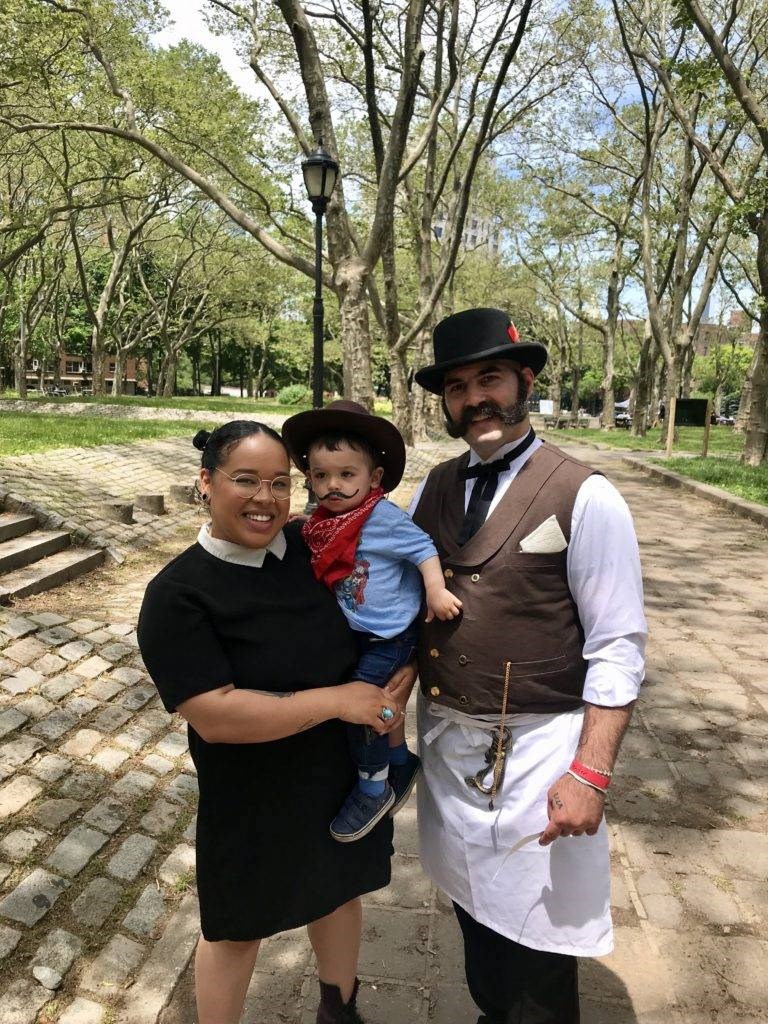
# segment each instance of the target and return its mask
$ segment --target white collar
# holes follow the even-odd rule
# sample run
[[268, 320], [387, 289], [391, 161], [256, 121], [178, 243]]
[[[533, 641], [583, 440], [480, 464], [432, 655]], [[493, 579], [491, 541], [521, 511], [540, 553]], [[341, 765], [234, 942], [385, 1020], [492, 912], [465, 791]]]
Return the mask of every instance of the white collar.
[[481, 459], [474, 450], [470, 448], [470, 453], [468, 465], [471, 466], [481, 463], [487, 463], [502, 458], [523, 443], [531, 432], [529, 427], [529, 431], [521, 437], [502, 446], [498, 449], [487, 459]]
[[287, 548], [286, 540], [282, 529], [265, 548], [254, 549], [243, 546], [218, 538], [213, 538], [210, 534], [210, 523], [204, 523], [201, 527], [197, 539], [198, 543], [210, 554], [226, 562], [258, 568], [262, 567], [268, 551], [282, 561]]

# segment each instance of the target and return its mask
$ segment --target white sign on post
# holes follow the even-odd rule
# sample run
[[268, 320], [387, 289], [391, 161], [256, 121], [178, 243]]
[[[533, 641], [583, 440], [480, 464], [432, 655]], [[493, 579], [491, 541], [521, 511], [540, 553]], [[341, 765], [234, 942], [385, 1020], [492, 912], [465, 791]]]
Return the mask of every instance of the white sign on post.
[[546, 399], [542, 399], [539, 403], [539, 410], [540, 414], [545, 415], [552, 415], [554, 410], [553, 406], [554, 406], [553, 400]]

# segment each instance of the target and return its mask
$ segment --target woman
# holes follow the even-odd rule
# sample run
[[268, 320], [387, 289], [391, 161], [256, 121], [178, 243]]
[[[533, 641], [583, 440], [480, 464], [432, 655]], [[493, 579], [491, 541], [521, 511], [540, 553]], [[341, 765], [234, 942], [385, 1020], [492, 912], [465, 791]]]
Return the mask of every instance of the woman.
[[180, 713], [187, 720], [190, 751], [198, 772], [197, 874], [202, 930], [195, 965], [199, 1024], [237, 1024], [262, 937], [306, 924], [318, 965], [322, 993], [317, 1024], [360, 1021], [355, 1008], [357, 962], [361, 927], [360, 895], [389, 884], [392, 826], [388, 818], [357, 844], [339, 844], [332, 839], [327, 826], [356, 778], [346, 745], [344, 722], [368, 725], [383, 735], [403, 712], [391, 695], [363, 681], [341, 684], [357, 661], [353, 640], [333, 595], [313, 578], [297, 524], [288, 524], [291, 486], [289, 458], [279, 435], [266, 425], [236, 420], [194, 437], [203, 459], [197, 488], [211, 515], [195, 543], [166, 566], [147, 588], [139, 622], [139, 641], [143, 657], [167, 710]]

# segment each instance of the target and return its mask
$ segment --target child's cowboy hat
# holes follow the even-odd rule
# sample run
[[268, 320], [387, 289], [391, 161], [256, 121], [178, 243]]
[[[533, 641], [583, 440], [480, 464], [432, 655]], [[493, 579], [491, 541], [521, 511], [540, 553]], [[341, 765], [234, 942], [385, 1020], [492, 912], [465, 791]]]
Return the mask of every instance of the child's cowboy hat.
[[398, 485], [403, 475], [406, 457], [404, 441], [396, 427], [386, 419], [369, 413], [361, 404], [347, 400], [338, 400], [321, 409], [316, 409], [296, 414], [285, 421], [282, 428], [282, 437], [296, 466], [303, 472], [308, 470], [307, 454], [313, 440], [322, 435], [333, 433], [341, 433], [359, 437], [368, 442], [378, 453], [378, 463], [384, 470], [381, 485], [385, 492], [390, 492]]
[[529, 367], [535, 375], [541, 372], [547, 360], [547, 348], [538, 342], [521, 342], [518, 332], [507, 313], [493, 308], [474, 308], [446, 317], [434, 328], [433, 339], [435, 363], [419, 370], [415, 375], [415, 381], [428, 391], [438, 394], [442, 393], [444, 376], [447, 370], [479, 361], [499, 359], [508, 359], [516, 362], [522, 367]]

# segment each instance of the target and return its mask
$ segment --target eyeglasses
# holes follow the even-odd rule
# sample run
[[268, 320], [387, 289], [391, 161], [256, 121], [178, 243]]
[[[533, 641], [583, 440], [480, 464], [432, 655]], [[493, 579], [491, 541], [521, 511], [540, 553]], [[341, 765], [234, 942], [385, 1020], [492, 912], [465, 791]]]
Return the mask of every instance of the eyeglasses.
[[234, 477], [217, 467], [217, 471], [223, 474], [232, 482], [239, 497], [245, 500], [256, 496], [260, 491], [263, 485], [268, 485], [273, 498], [278, 501], [289, 500], [294, 489], [294, 481], [290, 475], [278, 476], [271, 480], [264, 480], [255, 474], [240, 474]]

